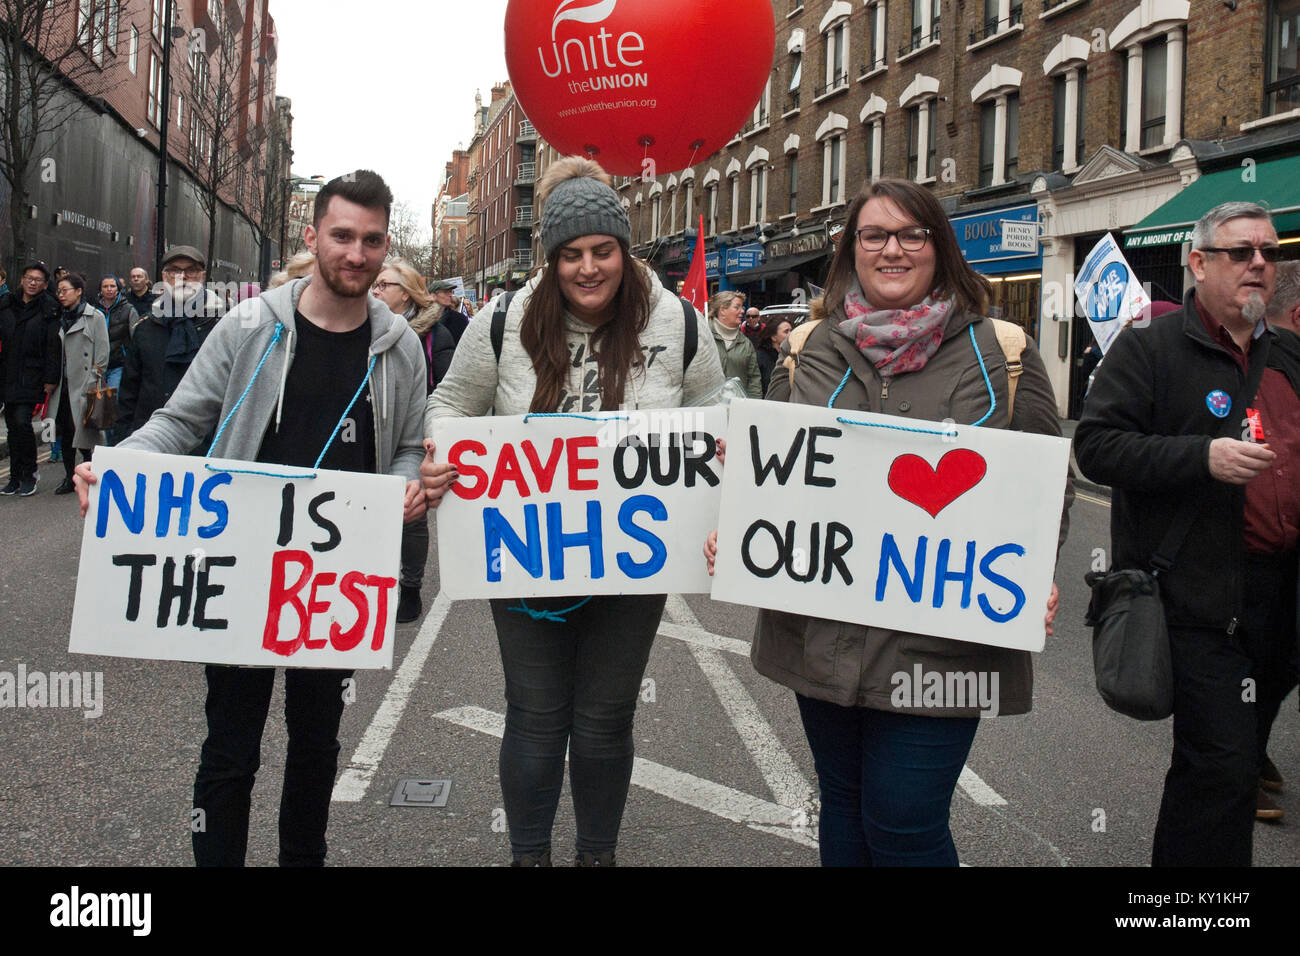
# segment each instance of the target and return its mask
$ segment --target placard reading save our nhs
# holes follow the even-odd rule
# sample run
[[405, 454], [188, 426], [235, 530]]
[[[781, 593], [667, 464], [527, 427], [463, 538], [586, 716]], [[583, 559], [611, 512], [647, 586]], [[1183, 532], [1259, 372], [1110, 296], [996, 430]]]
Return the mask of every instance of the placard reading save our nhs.
[[798, 405], [741, 400], [731, 404], [713, 599], [823, 618], [1038, 652], [1044, 647], [1044, 615], [1051, 590], [1068, 465], [1069, 442], [1061, 438]]
[[156, 454], [120, 448], [97, 448], [82, 545], [69, 651], [77, 653], [226, 664], [360, 669], [391, 668], [405, 483], [397, 477]]
[[439, 419], [434, 427], [435, 459], [456, 465], [460, 476], [436, 511], [441, 585], [452, 598], [568, 596], [644, 593], [705, 593], [710, 587], [702, 556], [703, 539], [717, 518], [722, 470], [716, 459], [716, 441], [725, 426], [726, 411], [713, 407], [558, 415]]

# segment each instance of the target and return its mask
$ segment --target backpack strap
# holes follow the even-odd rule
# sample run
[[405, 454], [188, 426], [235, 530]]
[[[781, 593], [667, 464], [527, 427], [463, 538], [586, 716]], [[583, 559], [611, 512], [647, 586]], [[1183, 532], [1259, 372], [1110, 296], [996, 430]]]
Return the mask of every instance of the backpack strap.
[[794, 374], [798, 363], [797, 356], [816, 327], [823, 321], [821, 317], [813, 319], [809, 319], [792, 330], [787, 337], [788, 355], [784, 363], [788, 371], [790, 387], [794, 387]]
[[1015, 396], [1018, 379], [1023, 372], [1021, 356], [1027, 345], [1027, 336], [1025, 331], [1019, 324], [999, 319], [991, 319], [997, 339], [1006, 359], [1008, 394], [1008, 424], [1014, 413]]
[[695, 356], [698, 345], [698, 317], [694, 307], [686, 298], [681, 298], [684, 317], [684, 334], [682, 371], [684, 376]]
[[515, 290], [503, 294], [497, 306], [494, 310], [491, 320], [490, 336], [493, 350], [497, 362], [499, 365], [503, 347], [506, 316], [511, 303], [515, 295]]

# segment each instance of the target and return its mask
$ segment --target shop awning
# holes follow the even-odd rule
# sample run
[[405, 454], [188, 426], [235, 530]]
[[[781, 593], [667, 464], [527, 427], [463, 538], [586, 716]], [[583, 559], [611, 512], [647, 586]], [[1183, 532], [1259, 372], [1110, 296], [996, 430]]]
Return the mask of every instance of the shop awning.
[[1141, 221], [1125, 232], [1124, 248], [1141, 248], [1190, 241], [1192, 230], [1197, 220], [1214, 206], [1230, 201], [1256, 202], [1272, 210], [1274, 226], [1279, 234], [1300, 231], [1300, 155], [1233, 167], [1203, 175]]
[[750, 283], [783, 274], [796, 268], [801, 265], [826, 256], [830, 250], [825, 249], [810, 252], [793, 254], [772, 259], [757, 267], [740, 272], [728, 275], [728, 280], [733, 283]]

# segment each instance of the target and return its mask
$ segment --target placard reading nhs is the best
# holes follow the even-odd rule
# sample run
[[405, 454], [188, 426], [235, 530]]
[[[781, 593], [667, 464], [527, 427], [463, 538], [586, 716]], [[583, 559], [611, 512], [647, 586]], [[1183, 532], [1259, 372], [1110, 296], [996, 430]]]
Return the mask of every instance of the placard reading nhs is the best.
[[1060, 438], [797, 405], [742, 400], [731, 405], [716, 571], [712, 593], [714, 599], [828, 619], [1032, 651], [1044, 648], [1044, 616], [1052, 585], [1068, 465], [1069, 442]]
[[436, 512], [441, 585], [451, 598], [569, 596], [607, 594], [704, 593], [710, 586], [701, 551], [705, 537], [717, 521], [722, 469], [716, 458], [716, 442], [725, 424], [725, 410], [713, 407], [666, 410], [440, 419], [434, 426], [435, 459], [456, 465], [459, 476]]
[[405, 482], [397, 477], [165, 455], [105, 446], [96, 450], [89, 508], [85, 522], [69, 651], [78, 653], [224, 664], [358, 669], [391, 667]]

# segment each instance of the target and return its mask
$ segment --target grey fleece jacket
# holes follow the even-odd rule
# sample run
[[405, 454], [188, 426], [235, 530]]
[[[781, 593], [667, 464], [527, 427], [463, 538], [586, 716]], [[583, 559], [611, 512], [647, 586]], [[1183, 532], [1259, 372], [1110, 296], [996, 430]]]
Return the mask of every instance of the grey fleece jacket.
[[[215, 458], [254, 461], [268, 427], [277, 427], [282, 410], [284, 386], [296, 347], [294, 313], [302, 292], [312, 280], [308, 276], [243, 302], [217, 322], [170, 400], [120, 446], [183, 455], [224, 424], [211, 453]], [[383, 303], [368, 295], [367, 305], [372, 335], [370, 354], [378, 357], [368, 385], [375, 417], [376, 459], [380, 471], [416, 481], [423, 456], [422, 419], [426, 397], [424, 360], [417, 335]], [[326, 387], [354, 389], [357, 383], [328, 383]]]
[[[471, 322], [462, 337], [446, 377], [429, 399], [425, 424], [426, 434], [431, 436], [436, 418], [487, 415], [492, 408], [497, 416], [527, 414], [537, 385], [531, 359], [520, 341], [520, 329], [527, 302], [538, 280], [535, 276], [514, 298], [507, 312], [500, 361], [494, 355], [490, 335], [492, 311], [485, 310]], [[646, 357], [645, 366], [636, 366], [629, 376], [621, 404], [625, 408], [658, 409], [697, 405], [724, 383], [716, 350], [703, 317], [697, 318], [697, 351], [683, 376], [684, 322], [682, 302], [651, 276], [650, 316], [639, 341]], [[571, 362], [559, 412], [591, 412], [602, 408], [595, 361], [590, 348], [593, 327], [566, 313], [565, 327]]]

